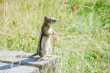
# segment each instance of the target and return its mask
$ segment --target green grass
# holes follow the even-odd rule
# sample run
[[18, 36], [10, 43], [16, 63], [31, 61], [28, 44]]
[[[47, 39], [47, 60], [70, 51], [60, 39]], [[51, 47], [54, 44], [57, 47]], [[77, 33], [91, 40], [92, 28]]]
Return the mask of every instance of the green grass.
[[[59, 34], [58, 42], [57, 42], [54, 51], [55, 49], [55, 54], [57, 54], [59, 58], [59, 73], [109, 73], [110, 71], [110, 1], [108, 0], [0, 0], [0, 8], [2, 8], [0, 12], [0, 48], [2, 49], [13, 50], [31, 52], [35, 52], [37, 47], [38, 42], [38, 38], [40, 34], [40, 29], [43, 19], [44, 16], [51, 16], [57, 18], [62, 22], [60, 23], [56, 23], [53, 27]], [[77, 5], [76, 9], [71, 10], [73, 6]], [[5, 9], [5, 13], [2, 12], [4, 12], [3, 7]]]

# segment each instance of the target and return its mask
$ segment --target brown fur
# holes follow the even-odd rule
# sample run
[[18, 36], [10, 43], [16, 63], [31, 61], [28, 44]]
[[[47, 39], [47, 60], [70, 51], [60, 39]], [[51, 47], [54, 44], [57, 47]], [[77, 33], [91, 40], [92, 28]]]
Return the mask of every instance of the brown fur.
[[52, 18], [46, 17], [44, 18], [44, 22], [41, 29], [41, 35], [39, 41], [38, 48], [37, 49], [37, 53], [36, 53], [33, 55], [31, 56], [39, 55], [40, 57], [47, 56], [51, 55], [53, 52], [52, 48], [53, 50], [52, 44], [53, 46], [53, 36], [55, 33], [55, 32], [52, 28], [52, 26], [51, 28], [52, 23], [56, 22], [56, 20]]

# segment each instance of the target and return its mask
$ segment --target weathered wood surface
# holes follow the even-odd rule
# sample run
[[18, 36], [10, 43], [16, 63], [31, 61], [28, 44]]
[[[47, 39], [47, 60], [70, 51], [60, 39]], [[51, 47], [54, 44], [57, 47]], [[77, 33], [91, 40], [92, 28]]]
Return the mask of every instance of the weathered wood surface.
[[[56, 72], [55, 71], [56, 67], [57, 57], [56, 56], [52, 56], [41, 58], [38, 57], [38, 56], [31, 58], [16, 57], [18, 56], [31, 55], [31, 53], [27, 53], [20, 51], [21, 52], [15, 51], [11, 51], [1, 50], [0, 53], [0, 73], [39, 73], [43, 72], [44, 69], [51, 70], [51, 72], [50, 73]], [[48, 71], [46, 72], [48, 73]], [[45, 71], [44, 73], [46, 73]]]

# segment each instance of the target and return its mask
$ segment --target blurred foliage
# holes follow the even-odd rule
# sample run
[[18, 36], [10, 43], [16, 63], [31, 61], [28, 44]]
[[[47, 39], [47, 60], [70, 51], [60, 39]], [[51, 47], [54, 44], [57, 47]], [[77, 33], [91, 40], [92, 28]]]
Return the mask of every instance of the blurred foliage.
[[110, 20], [110, 1], [108, 0], [0, 0], [0, 48], [3, 49], [13, 50], [31, 52], [36, 52], [36, 50], [39, 38], [41, 25], [42, 25], [44, 16], [51, 16], [57, 18], [60, 22], [53, 25], [53, 29], [55, 29], [58, 33], [59, 34], [58, 41], [55, 46], [54, 48], [55, 52], [59, 57], [59, 73], [109, 73], [110, 71]]
[[[77, 14], [83, 16], [87, 18], [87, 17], [91, 17], [89, 18], [93, 17], [92, 18], [91, 22], [94, 22], [98, 25], [93, 25], [95, 24], [91, 25], [95, 27], [104, 28], [110, 30], [110, 19], [109, 21], [110, 17], [110, 1], [108, 0], [82, 0], [84, 1], [80, 0], [68, 0], [67, 5], [68, 3], [67, 8], [70, 14], [70, 12], [75, 12], [73, 11], [77, 10]], [[100, 24], [96, 23], [98, 22], [94, 20], [98, 19], [99, 22], [100, 20]], [[92, 13], [92, 17], [91, 15]]]

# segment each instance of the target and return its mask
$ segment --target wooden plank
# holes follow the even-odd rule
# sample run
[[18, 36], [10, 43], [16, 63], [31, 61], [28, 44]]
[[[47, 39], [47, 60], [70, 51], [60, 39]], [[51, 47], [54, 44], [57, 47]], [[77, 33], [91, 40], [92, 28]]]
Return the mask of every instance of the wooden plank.
[[[39, 73], [39, 68], [34, 67], [30, 66], [26, 66], [14, 65], [9, 64], [5, 63], [0, 63], [0, 73]], [[1, 66], [2, 66], [2, 67], [1, 68]]]
[[[15, 71], [15, 70], [22, 73], [34, 73], [34, 71], [37, 71], [35, 73], [38, 73], [40, 70], [40, 72], [44, 70], [45, 69], [49, 68], [53, 69], [53, 66], [54, 68], [57, 61], [57, 56], [54, 55], [46, 57], [40, 58], [38, 56], [31, 58], [16, 57], [18, 56], [31, 55], [31, 53], [26, 53], [21, 51], [17, 52], [19, 51], [11, 51], [1, 50], [0, 53], [0, 73], [5, 73], [6, 70], [6, 73], [17, 73], [13, 71]], [[22, 72], [18, 70], [22, 69], [23, 71]], [[27, 70], [29, 70], [32, 72], [27, 72]], [[45, 71], [44, 73], [46, 73]]]

